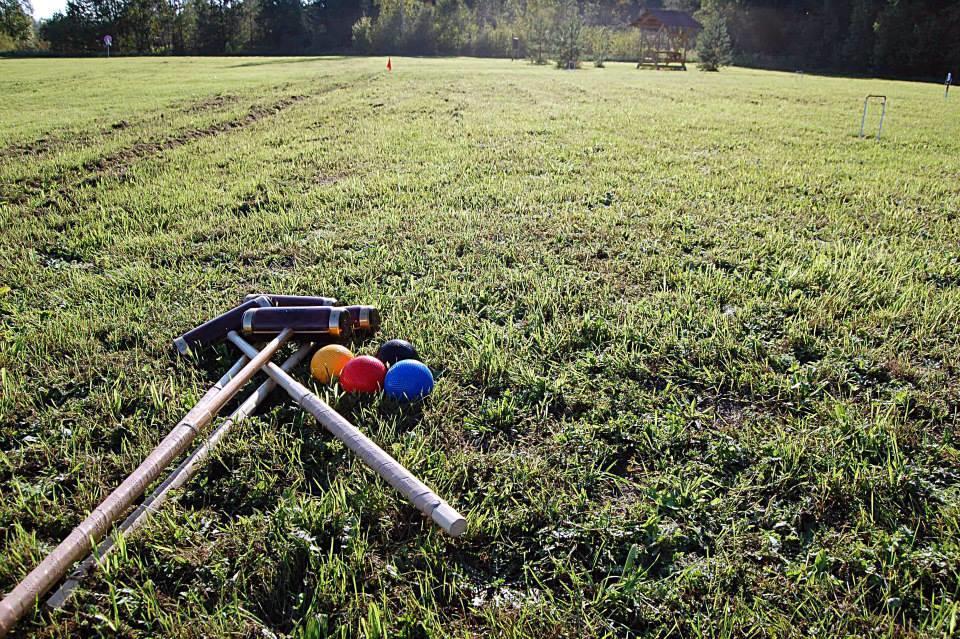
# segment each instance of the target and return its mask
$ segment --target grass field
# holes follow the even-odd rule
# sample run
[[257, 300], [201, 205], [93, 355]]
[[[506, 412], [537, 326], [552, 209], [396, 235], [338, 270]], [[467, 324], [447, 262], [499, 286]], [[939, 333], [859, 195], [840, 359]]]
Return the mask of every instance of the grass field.
[[[947, 102], [936, 85], [728, 69], [718, 74], [641, 72], [625, 64], [567, 72], [504, 61], [397, 58], [389, 75], [382, 59], [160, 59], [0, 60], [0, 590], [8, 591], [137, 464], [236, 356], [225, 345], [191, 360], [173, 356], [171, 338], [257, 291], [330, 295], [383, 308], [385, 337], [410, 337], [439, 376], [436, 392], [423, 404], [402, 408], [318, 391], [470, 518], [470, 530], [457, 541], [444, 536], [311, 420], [279, 400], [234, 432], [205, 469], [103, 568], [62, 612], [36, 614], [19, 625], [19, 636], [321, 637], [956, 636], [960, 606], [960, 94]], [[865, 94], [888, 94], [890, 106], [881, 142], [856, 137]]]

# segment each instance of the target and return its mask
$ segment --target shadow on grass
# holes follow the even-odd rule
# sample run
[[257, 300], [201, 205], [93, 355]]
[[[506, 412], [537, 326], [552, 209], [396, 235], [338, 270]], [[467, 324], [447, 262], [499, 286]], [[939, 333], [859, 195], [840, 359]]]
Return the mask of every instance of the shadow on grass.
[[228, 66], [227, 68], [235, 68], [254, 67], [267, 65], [290, 64], [296, 64], [308, 62], [327, 61], [335, 61], [348, 59], [350, 57], [341, 55], [339, 56], [320, 56], [310, 57], [282, 58], [243, 63]]

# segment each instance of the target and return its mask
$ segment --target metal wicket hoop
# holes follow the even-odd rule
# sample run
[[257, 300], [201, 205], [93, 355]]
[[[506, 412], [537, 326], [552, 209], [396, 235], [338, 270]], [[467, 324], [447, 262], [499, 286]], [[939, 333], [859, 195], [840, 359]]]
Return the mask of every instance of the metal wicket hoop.
[[875, 100], [879, 101], [881, 105], [881, 113], [876, 138], [878, 141], [881, 137], [881, 136], [887, 105], [887, 97], [884, 95], [872, 95], [872, 94], [865, 97], [859, 137], [864, 139], [865, 135], [865, 125], [870, 101]]

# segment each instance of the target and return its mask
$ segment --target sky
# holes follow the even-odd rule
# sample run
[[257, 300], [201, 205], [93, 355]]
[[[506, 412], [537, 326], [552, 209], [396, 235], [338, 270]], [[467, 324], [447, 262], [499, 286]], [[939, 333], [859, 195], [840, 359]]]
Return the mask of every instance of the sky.
[[33, 15], [37, 20], [48, 18], [58, 11], [63, 11], [66, 4], [66, 0], [31, 0], [31, 4], [33, 9]]

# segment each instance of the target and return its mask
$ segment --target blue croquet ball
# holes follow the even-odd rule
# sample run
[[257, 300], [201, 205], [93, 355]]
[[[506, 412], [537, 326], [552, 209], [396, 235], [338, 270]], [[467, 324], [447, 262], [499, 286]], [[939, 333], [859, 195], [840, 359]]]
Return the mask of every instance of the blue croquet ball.
[[429, 394], [434, 386], [434, 379], [430, 370], [426, 365], [419, 361], [408, 359], [396, 363], [388, 369], [384, 382], [384, 391], [387, 397], [399, 401], [410, 401], [422, 398]]
[[378, 350], [376, 357], [388, 366], [390, 366], [402, 360], [414, 360], [419, 359], [417, 352], [413, 345], [408, 341], [400, 339], [392, 339], [382, 344]]

